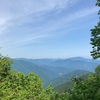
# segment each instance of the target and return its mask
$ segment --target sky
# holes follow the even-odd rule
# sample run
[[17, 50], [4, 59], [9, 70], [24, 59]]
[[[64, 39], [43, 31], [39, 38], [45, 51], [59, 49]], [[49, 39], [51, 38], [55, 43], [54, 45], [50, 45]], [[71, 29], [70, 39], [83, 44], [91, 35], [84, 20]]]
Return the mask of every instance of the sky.
[[95, 24], [96, 25], [99, 20], [97, 13], [99, 8], [95, 6], [96, 0], [0, 0], [0, 53], [3, 55], [7, 55], [12, 58], [21, 58], [19, 57], [26, 58], [62, 58], [77, 57], [81, 57], [90, 58], [90, 52], [92, 49], [90, 44], [90, 40], [91, 34], [90, 29], [94, 28]]

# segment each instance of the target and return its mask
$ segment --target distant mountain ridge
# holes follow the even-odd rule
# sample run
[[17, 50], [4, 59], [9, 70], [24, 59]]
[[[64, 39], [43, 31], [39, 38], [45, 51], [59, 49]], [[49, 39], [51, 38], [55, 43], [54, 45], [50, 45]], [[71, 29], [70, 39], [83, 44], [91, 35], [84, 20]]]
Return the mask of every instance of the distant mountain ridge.
[[85, 71], [89, 72], [93, 72], [95, 67], [98, 65], [99, 65], [100, 61], [89, 59], [87, 59], [80, 57], [73, 57], [75, 58], [59, 59], [33, 59], [19, 58], [13, 59], [14, 61], [12, 69], [16, 70], [17, 71], [24, 72], [26, 74], [32, 72], [36, 73], [37, 74], [43, 79], [44, 83], [44, 85], [50, 84], [49, 83], [49, 82], [63, 76], [64, 75], [68, 74], [74, 71], [80, 70], [84, 72]]

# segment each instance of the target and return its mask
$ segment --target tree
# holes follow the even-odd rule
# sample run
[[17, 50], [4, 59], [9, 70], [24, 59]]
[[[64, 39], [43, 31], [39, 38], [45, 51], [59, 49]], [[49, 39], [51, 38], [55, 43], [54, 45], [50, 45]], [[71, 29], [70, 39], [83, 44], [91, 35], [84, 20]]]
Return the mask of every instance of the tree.
[[[91, 40], [90, 38], [91, 42], [90, 44], [92, 45], [93, 50], [91, 52], [91, 56], [95, 59], [99, 58], [100, 56], [100, 21], [99, 21], [97, 25], [92, 29], [91, 30]], [[96, 6], [97, 5], [99, 8], [100, 6], [100, 0], [97, 0]], [[100, 15], [100, 9], [98, 12], [98, 15]], [[100, 19], [100, 17], [98, 18]]]
[[12, 62], [13, 61], [8, 58], [10, 57], [5, 57], [0, 54], [0, 81], [2, 81], [2, 79], [6, 77], [9, 73], [10, 69], [10, 66]]
[[5, 57], [1, 55], [0, 56], [0, 100], [69, 100], [69, 95], [68, 93], [64, 93], [60, 94], [54, 92], [51, 85], [50, 85], [46, 88], [44, 90], [43, 86], [42, 81], [35, 73], [30, 73], [26, 75], [22, 74], [24, 73], [18, 72], [11, 70], [10, 65], [11, 67], [11, 61], [9, 57]]
[[93, 73], [89, 74], [87, 79], [83, 80], [84, 79], [77, 78], [74, 80], [75, 84], [74, 82], [74, 87], [72, 89], [70, 93], [70, 96], [71, 100], [100, 100], [100, 66], [97, 66], [95, 70], [95, 73]]

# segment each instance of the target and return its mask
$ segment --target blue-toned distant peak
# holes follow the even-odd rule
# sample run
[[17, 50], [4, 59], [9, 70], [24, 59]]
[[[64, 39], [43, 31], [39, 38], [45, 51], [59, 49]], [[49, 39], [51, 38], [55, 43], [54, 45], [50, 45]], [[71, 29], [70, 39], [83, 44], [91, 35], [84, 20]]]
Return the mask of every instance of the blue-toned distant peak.
[[93, 62], [100, 63], [100, 62], [99, 58], [98, 60], [90, 59], [92, 58], [88, 59], [90, 58], [78, 57], [71, 57], [73, 58], [69, 58], [66, 60], [71, 60], [82, 61], [89, 62]]
[[78, 61], [91, 62], [100, 63], [100, 59], [95, 60], [90, 58], [78, 57], [73, 57], [69, 58], [41, 58], [37, 59], [39, 58], [34, 59], [30, 58], [32, 59], [24, 58], [15, 58], [15, 60], [21, 60], [31, 62], [37, 63], [41, 63], [42, 65], [42, 63], [46, 64], [44, 63], [49, 64], [55, 62], [60, 62], [73, 60], [74, 61]]

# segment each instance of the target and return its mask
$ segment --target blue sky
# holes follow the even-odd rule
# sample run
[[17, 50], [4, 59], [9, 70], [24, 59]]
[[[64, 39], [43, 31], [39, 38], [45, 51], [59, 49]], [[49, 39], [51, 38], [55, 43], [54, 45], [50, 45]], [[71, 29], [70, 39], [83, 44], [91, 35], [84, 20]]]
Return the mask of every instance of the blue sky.
[[0, 0], [0, 47], [2, 47], [0, 51], [3, 55], [7, 55], [13, 58], [17, 58], [21, 57], [28, 58], [66, 58], [79, 56], [89, 58], [90, 56], [91, 47], [90, 42], [90, 34], [91, 36], [90, 29], [93, 28], [95, 24], [96, 25], [99, 19], [98, 18], [97, 11], [98, 13], [98, 7], [95, 6], [96, 0]]

